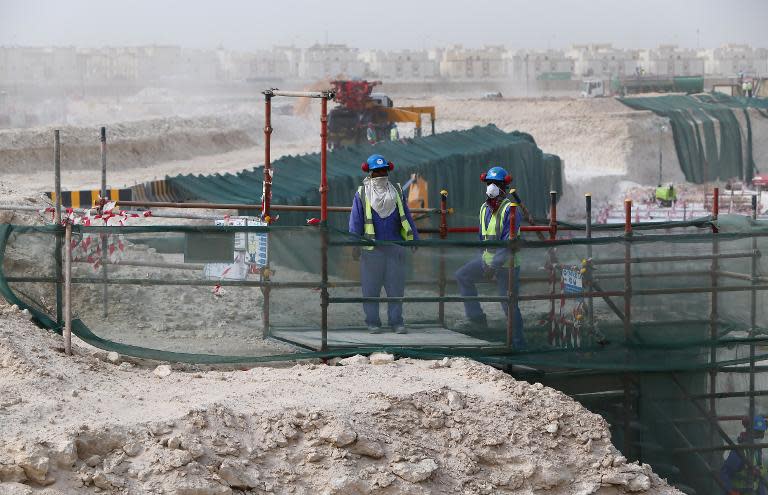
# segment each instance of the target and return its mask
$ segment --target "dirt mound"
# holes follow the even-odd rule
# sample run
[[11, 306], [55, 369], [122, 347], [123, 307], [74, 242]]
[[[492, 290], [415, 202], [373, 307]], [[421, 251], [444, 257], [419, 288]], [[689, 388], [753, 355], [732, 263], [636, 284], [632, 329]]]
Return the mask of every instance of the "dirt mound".
[[[108, 157], [110, 170], [127, 169], [151, 165], [164, 161], [187, 159], [203, 155], [219, 154], [256, 145], [263, 140], [263, 115], [256, 113], [240, 113], [234, 114], [201, 116], [191, 118], [169, 117], [119, 123], [108, 126]], [[52, 170], [53, 128], [44, 128], [5, 130], [0, 132], [0, 170], [6, 173]], [[98, 127], [70, 127], [60, 127], [61, 135], [62, 170], [66, 171], [74, 169], [100, 170], [100, 147]], [[281, 139], [296, 140], [304, 138], [313, 125], [309, 120], [298, 117], [279, 116], [280, 122]]]
[[557, 391], [515, 380], [502, 372], [466, 359], [445, 359], [441, 361], [394, 360], [388, 355], [343, 359], [338, 367], [304, 362], [289, 368], [256, 368], [246, 371], [212, 371], [145, 366], [76, 345], [76, 356], [69, 358], [60, 353], [60, 338], [33, 327], [20, 312], [6, 307], [0, 319], [0, 381], [3, 385], [0, 430], [0, 493], [80, 494], [90, 492], [204, 494], [257, 493], [327, 494], [528, 493], [536, 491], [558, 494], [678, 493], [652, 473], [649, 466], [627, 463], [611, 444], [606, 421]]

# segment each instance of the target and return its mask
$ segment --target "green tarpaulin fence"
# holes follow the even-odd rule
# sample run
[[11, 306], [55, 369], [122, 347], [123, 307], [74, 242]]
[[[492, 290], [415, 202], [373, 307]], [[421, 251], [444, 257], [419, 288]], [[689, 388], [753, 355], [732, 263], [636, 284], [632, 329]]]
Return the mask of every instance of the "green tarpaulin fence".
[[[491, 166], [504, 166], [514, 177], [514, 184], [522, 200], [534, 215], [544, 217], [548, 210], [548, 193], [551, 189], [562, 193], [562, 167], [559, 157], [543, 153], [529, 134], [516, 132], [508, 133], [491, 125], [468, 130], [450, 132], [398, 142], [384, 142], [371, 146], [367, 144], [328, 152], [328, 205], [350, 206], [355, 191], [365, 176], [359, 165], [371, 154], [380, 153], [396, 165], [391, 180], [405, 184], [414, 173], [428, 182], [430, 207], [438, 207], [440, 189], [449, 190], [449, 204], [464, 221], [473, 221], [484, 198], [484, 190], [478, 177]], [[257, 204], [261, 202], [263, 175], [261, 167], [233, 174], [185, 175], [166, 178], [176, 195], [189, 200], [204, 200], [209, 202]], [[272, 204], [319, 205], [320, 154], [314, 153], [296, 156], [285, 156], [273, 162]], [[308, 217], [316, 214], [281, 212], [278, 225], [303, 225]], [[332, 227], [345, 228], [347, 219], [337, 214], [330, 219]], [[272, 139], [279, 140], [279, 131]]]
[[[753, 156], [752, 128], [749, 108], [755, 109], [767, 118], [768, 100], [754, 98], [732, 97], [719, 93], [688, 96], [680, 95], [622, 98], [618, 100], [634, 109], [651, 111], [670, 120], [678, 159], [683, 173], [688, 182], [701, 183], [718, 180], [738, 179], [751, 181], [755, 173], [755, 164]], [[743, 132], [736, 114], [744, 116], [745, 128]]]

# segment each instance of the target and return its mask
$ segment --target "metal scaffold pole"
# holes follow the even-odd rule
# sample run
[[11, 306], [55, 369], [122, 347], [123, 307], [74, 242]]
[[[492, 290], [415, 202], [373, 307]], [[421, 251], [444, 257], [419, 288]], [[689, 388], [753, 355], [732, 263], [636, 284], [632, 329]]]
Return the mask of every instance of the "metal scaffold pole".
[[[61, 169], [60, 134], [60, 130], [54, 130], [54, 194], [55, 198], [54, 217], [54, 224], [58, 226], [61, 225], [61, 209], [62, 205], [61, 194]], [[57, 232], [56, 237], [55, 255], [56, 271], [56, 320], [60, 326], [63, 322], [63, 301], [62, 285], [63, 279], [62, 254], [62, 234]]]
[[65, 229], [64, 256], [64, 326], [63, 333], [65, 353], [68, 355], [72, 355], [71, 346], [72, 320], [72, 265], [72, 224], [68, 219]]
[[[717, 391], [717, 375], [718, 371], [715, 366], [717, 362], [717, 348], [714, 344], [718, 337], [718, 294], [717, 290], [719, 279], [719, 240], [717, 235], [718, 231], [716, 224], [719, 214], [719, 188], [715, 187], [713, 191], [712, 221], [712, 258], [710, 278], [712, 290], [710, 301], [710, 338], [711, 342], [710, 351], [709, 392], [713, 395], [710, 399], [709, 404], [710, 413], [713, 417], [717, 417], [716, 408], [716, 400], [713, 396]], [[709, 431], [710, 433], [710, 443], [714, 445], [717, 439], [716, 432], [710, 423]], [[710, 458], [710, 464], [714, 464], [717, 453], [713, 452]]]
[[[108, 234], [105, 233], [100, 235], [101, 239], [101, 252], [102, 264], [101, 262], [102, 277], [104, 281], [102, 296], [102, 314], [105, 319], [108, 315], [108, 286], [107, 282], [108, 278]], [[106, 128], [102, 126], [100, 130], [101, 168], [101, 183], [99, 213], [103, 213], [103, 205], [107, 197], [107, 159], [106, 136]]]
[[[273, 130], [271, 124], [271, 103], [272, 93], [269, 91], [265, 91], [265, 121], [264, 132], [265, 146], [263, 187], [261, 207], [261, 217], [268, 227], [271, 222], [270, 210], [272, 173], [271, 166], [271, 135]], [[270, 329], [270, 287], [266, 286], [262, 288], [263, 303], [262, 320], [262, 335], [265, 337], [269, 335]], [[261, 273], [260, 277], [263, 282], [268, 282], [270, 278], [269, 249], [267, 249], [268, 257], [265, 266], [261, 268]], [[266, 243], [269, 244], [269, 235], [267, 235]]]
[[328, 310], [329, 302], [328, 279], [328, 226], [327, 217], [328, 213], [327, 204], [327, 194], [328, 190], [327, 181], [327, 122], [328, 124], [327, 106], [329, 98], [323, 97], [321, 101], [321, 181], [320, 185], [321, 207], [321, 275], [322, 279], [321, 296], [321, 351], [326, 351], [328, 348]]
[[517, 224], [516, 219], [517, 211], [517, 207], [514, 203], [509, 210], [510, 219], [509, 220], [510, 227], [509, 234], [509, 266], [507, 275], [508, 277], [507, 303], [507, 329], [506, 344], [507, 348], [513, 348], [514, 335], [516, 331], [515, 307], [518, 296], [518, 289], [515, 276], [515, 259], [517, 248]]
[[[448, 191], [444, 189], [440, 191], [441, 200], [440, 217], [440, 224], [439, 233], [440, 239], [445, 240], [448, 232], [447, 221], [447, 199]], [[439, 250], [440, 255], [439, 264], [439, 269], [438, 292], [440, 297], [445, 296], [446, 284], [445, 269], [446, 271], [445, 258], [445, 249], [442, 245]], [[445, 303], [442, 301], [438, 303], [438, 320], [441, 327], [446, 329], [445, 308]]]

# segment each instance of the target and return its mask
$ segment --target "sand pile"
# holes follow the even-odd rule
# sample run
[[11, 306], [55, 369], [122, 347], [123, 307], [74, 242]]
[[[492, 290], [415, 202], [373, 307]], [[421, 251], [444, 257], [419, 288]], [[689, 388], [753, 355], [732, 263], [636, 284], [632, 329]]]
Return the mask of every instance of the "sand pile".
[[61, 354], [61, 339], [32, 326], [20, 312], [4, 305], [0, 319], [0, 382], [3, 388], [0, 404], [0, 493], [76, 494], [93, 492], [203, 494], [256, 493], [382, 493], [545, 493], [559, 494], [678, 493], [653, 474], [647, 465], [628, 464], [611, 444], [606, 421], [557, 391], [515, 380], [502, 372], [463, 358], [438, 361], [395, 360], [389, 355], [358, 356], [340, 362], [343, 366], [302, 363], [289, 368], [256, 368], [246, 371], [179, 370], [167, 365], [144, 367], [78, 346], [72, 359]]
[[[263, 140], [263, 115], [257, 112], [246, 113], [217, 114], [187, 118], [167, 117], [117, 123], [108, 126], [109, 170], [119, 170], [147, 166], [163, 161], [189, 159], [196, 156], [218, 154], [255, 146]], [[30, 129], [16, 129], [0, 131], [0, 168], [5, 173], [11, 173], [52, 170], [53, 126]], [[62, 165], [64, 171], [75, 169], [100, 170], [100, 147], [98, 126], [88, 127], [61, 127]], [[289, 141], [300, 141], [315, 127], [311, 120], [300, 117], [279, 116], [280, 138]], [[245, 168], [249, 165], [244, 162], [240, 168]]]

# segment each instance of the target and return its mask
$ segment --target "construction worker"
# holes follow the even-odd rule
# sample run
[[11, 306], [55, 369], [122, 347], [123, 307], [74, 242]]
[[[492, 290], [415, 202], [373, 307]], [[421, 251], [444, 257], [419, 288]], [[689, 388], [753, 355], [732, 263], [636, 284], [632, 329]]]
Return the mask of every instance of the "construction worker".
[[366, 131], [366, 138], [369, 144], [373, 145], [376, 144], [377, 140], [377, 135], [373, 123], [368, 123]]
[[[720, 476], [724, 490], [723, 495], [768, 495], [768, 486], [763, 479], [768, 479], [768, 464], [763, 463], [762, 449], [746, 448], [739, 450], [731, 450], [720, 471]], [[763, 438], [768, 427], [768, 423], [763, 415], [758, 415], [753, 418], [744, 420], [745, 431], [739, 435], [738, 443], [743, 444], [750, 441], [750, 437], [746, 429], [752, 427], [751, 435], [752, 443]], [[746, 459], [755, 467], [751, 477]]]
[[398, 128], [396, 124], [393, 124], [390, 130], [390, 140], [393, 141], [398, 141], [399, 139], [399, 133]]
[[[487, 173], [481, 174], [481, 180], [486, 186], [486, 201], [481, 205], [479, 217], [480, 229], [480, 237], [482, 241], [509, 240], [511, 235], [518, 237], [522, 220], [522, 212], [517, 208], [515, 222], [516, 230], [515, 234], [510, 234], [510, 212], [513, 205], [518, 206], [508, 197], [507, 190], [513, 178], [503, 167], [495, 166], [489, 169]], [[504, 248], [483, 250], [481, 256], [467, 263], [454, 274], [462, 296], [478, 296], [476, 283], [484, 280], [495, 281], [498, 295], [507, 296], [509, 278], [506, 270], [514, 261], [515, 277], [515, 284], [519, 284], [520, 259], [516, 253], [511, 261], [509, 249]], [[478, 301], [464, 301], [466, 320], [458, 325], [459, 329], [468, 331], [488, 329], [487, 318]], [[514, 301], [515, 332], [513, 336], [513, 345], [519, 349], [525, 347], [522, 318], [518, 304]], [[508, 313], [508, 304], [501, 303], [504, 314]]]
[[746, 81], [746, 94], [747, 98], [752, 98], [753, 94], [753, 82], [751, 79]]
[[[380, 241], [403, 241], [418, 240], [419, 236], [400, 184], [393, 185], [388, 178], [388, 172], [394, 169], [394, 165], [379, 154], [373, 154], [362, 165], [363, 171], [369, 173], [355, 195], [349, 221], [349, 231], [366, 239]], [[388, 297], [403, 297], [405, 285], [405, 247], [395, 244], [363, 246], [361, 256], [360, 274], [363, 297], [380, 297], [382, 285]], [[367, 302], [363, 305], [366, 326], [371, 334], [382, 333], [378, 302]], [[403, 334], [407, 333], [402, 314], [402, 303], [390, 303], [388, 305], [388, 325], [396, 333]]]

